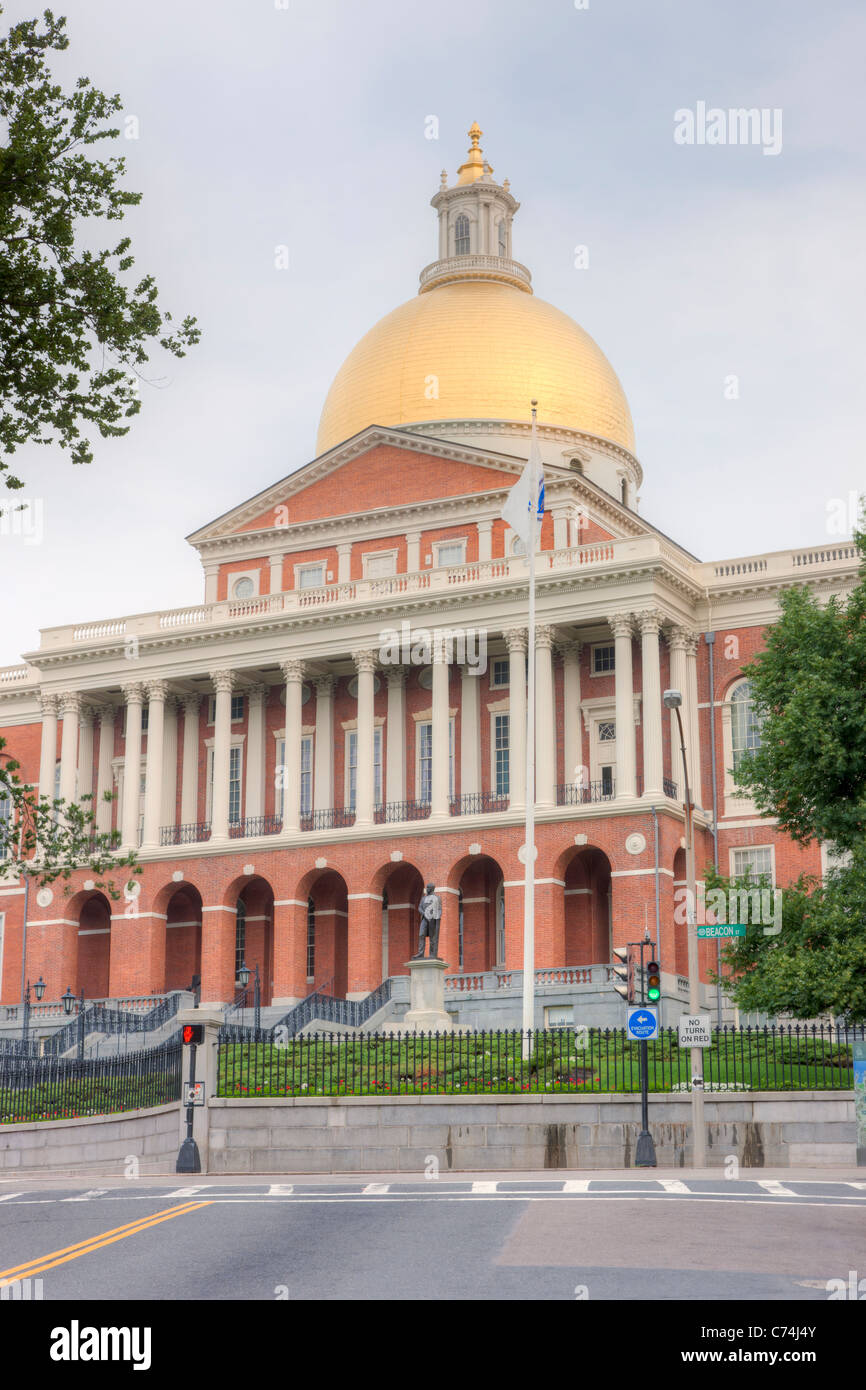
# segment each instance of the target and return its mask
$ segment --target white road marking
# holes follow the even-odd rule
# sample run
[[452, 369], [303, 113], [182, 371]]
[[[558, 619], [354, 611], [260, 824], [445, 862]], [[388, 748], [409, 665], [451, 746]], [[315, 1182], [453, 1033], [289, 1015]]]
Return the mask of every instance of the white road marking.
[[760, 1187], [773, 1196], [792, 1197], [797, 1195], [789, 1188], [782, 1183], [776, 1180], [757, 1180]]
[[658, 1180], [665, 1192], [671, 1193], [692, 1195], [689, 1188], [680, 1180], [662, 1180]]
[[866, 1190], [866, 1182], [860, 1181], [851, 1181], [845, 1184], [856, 1189]]
[[474, 1181], [471, 1186], [471, 1190], [473, 1194], [482, 1193], [496, 1193], [498, 1186], [497, 1182], [481, 1181]]
[[62, 1199], [69, 1202], [87, 1201], [92, 1198], [106, 1195], [108, 1189], [94, 1189], [78, 1196]]
[[563, 1193], [587, 1193], [589, 1189], [589, 1184], [590, 1180], [569, 1180], [563, 1183], [562, 1190]]
[[281, 1185], [278, 1184], [269, 1186], [268, 1196], [286, 1197], [291, 1196], [294, 1191], [293, 1185]]
[[363, 1190], [363, 1195], [384, 1195], [389, 1193], [390, 1184], [370, 1183], [365, 1186]]
[[12, 1192], [0, 1196], [0, 1202], [12, 1200], [13, 1198], [18, 1197], [24, 1194], [20, 1192]]
[[168, 1198], [183, 1198], [194, 1197], [206, 1188], [202, 1185], [194, 1186], [182, 1187], [170, 1192], [163, 1194]]

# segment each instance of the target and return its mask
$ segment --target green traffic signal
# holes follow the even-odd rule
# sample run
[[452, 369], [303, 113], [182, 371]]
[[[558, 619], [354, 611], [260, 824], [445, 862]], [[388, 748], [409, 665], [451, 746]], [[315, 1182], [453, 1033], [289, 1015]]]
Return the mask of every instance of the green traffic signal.
[[658, 1002], [661, 994], [660, 967], [657, 961], [650, 961], [647, 970], [647, 998], [648, 1002], [653, 1003]]

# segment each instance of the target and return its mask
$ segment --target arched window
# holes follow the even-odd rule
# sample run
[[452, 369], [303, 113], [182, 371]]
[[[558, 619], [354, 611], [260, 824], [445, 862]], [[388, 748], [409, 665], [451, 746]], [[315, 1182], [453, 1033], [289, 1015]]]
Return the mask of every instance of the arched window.
[[731, 698], [731, 733], [733, 770], [737, 770], [744, 758], [761, 746], [761, 727], [760, 722], [754, 710], [751, 687], [749, 681], [743, 681], [733, 692]]
[[498, 225], [498, 252], [500, 257], [506, 257], [507, 253], [507, 229], [506, 222], [503, 218]]
[[470, 252], [470, 229], [469, 218], [465, 214], [461, 214], [456, 218], [455, 225], [455, 255], [468, 255]]
[[241, 967], [245, 964], [245, 939], [246, 917], [246, 906], [242, 899], [239, 899], [236, 908], [235, 968], [235, 978], [237, 981]]
[[312, 896], [309, 896], [307, 907], [307, 946], [306, 959], [308, 980], [313, 980], [315, 973], [315, 905]]

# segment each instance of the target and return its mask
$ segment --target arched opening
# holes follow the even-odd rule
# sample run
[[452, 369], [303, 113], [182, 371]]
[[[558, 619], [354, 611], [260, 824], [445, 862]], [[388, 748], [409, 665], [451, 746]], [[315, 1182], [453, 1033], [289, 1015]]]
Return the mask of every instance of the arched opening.
[[594, 846], [574, 850], [564, 868], [565, 964], [585, 966], [610, 962], [612, 943], [612, 885], [610, 861], [602, 851]]
[[250, 991], [252, 991], [257, 966], [259, 973], [262, 1006], [270, 1005], [273, 994], [273, 913], [274, 895], [270, 884], [262, 878], [249, 879], [238, 894], [235, 906], [235, 930], [234, 947], [235, 981], [240, 967], [245, 964], [250, 971]]
[[455, 219], [455, 255], [466, 255], [470, 254], [470, 225], [468, 216], [462, 213]]
[[320, 990], [339, 998], [345, 998], [348, 984], [348, 894], [345, 880], [335, 870], [325, 870], [307, 887], [306, 939], [307, 991]]
[[417, 952], [419, 917], [418, 906], [424, 890], [424, 882], [420, 871], [411, 863], [401, 862], [388, 867], [381, 890], [383, 899], [382, 912], [382, 978], [408, 974], [408, 960]]
[[75, 984], [76, 993], [83, 989], [86, 1000], [101, 999], [109, 996], [111, 936], [111, 909], [107, 898], [101, 893], [96, 893], [86, 899], [79, 911], [77, 978]]
[[202, 896], [192, 884], [184, 883], [173, 892], [166, 906], [166, 942], [165, 983], [166, 991], [179, 990], [195, 990], [201, 986]]
[[468, 861], [459, 876], [457, 884], [462, 915], [462, 970], [467, 973], [488, 971], [506, 963], [506, 910], [503, 872], [498, 863], [488, 856], [477, 856]]

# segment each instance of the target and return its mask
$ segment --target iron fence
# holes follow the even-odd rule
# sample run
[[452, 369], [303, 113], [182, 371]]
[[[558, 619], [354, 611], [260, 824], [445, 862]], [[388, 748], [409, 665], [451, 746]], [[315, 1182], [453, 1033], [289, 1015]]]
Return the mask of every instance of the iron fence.
[[4, 1051], [0, 1054], [0, 1123], [26, 1122], [109, 1114], [153, 1107], [180, 1100], [181, 1094], [182, 1047], [179, 1030], [168, 1042], [147, 1050], [116, 1056], [82, 1060], [61, 1058], [55, 1055], [36, 1057]]
[[[272, 1030], [223, 1028], [219, 1039], [219, 1095], [226, 1097], [534, 1093], [632, 1093], [640, 1091], [640, 1044], [628, 1038], [624, 1030], [567, 1028], [531, 1031], [477, 1031], [457, 1033], [379, 1034], [342, 1035], [326, 1032], [275, 1040]], [[703, 1050], [705, 1092], [847, 1090], [853, 1086], [851, 1043], [864, 1029], [793, 1025], [757, 1028], [724, 1028], [714, 1033], [712, 1046]], [[650, 1092], [685, 1093], [691, 1089], [690, 1050], [679, 1047], [677, 1029], [667, 1029], [648, 1045], [648, 1083]], [[523, 1040], [528, 1040], [528, 1056], [524, 1057]]]
[[202, 842], [209, 839], [211, 831], [210, 821], [160, 827], [160, 846], [179, 845]]

